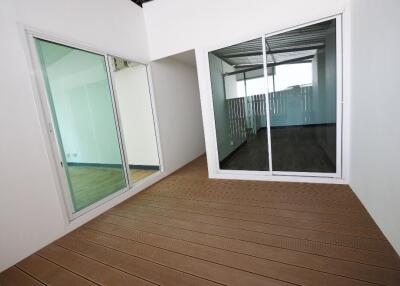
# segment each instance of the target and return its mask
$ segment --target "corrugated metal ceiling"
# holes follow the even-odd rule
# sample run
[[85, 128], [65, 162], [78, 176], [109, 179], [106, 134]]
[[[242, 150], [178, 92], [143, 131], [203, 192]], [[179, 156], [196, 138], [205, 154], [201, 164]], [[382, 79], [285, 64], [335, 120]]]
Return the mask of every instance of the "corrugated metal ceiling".
[[[335, 25], [334, 20], [327, 21], [301, 28], [272, 36], [267, 36], [266, 41], [267, 63], [273, 65], [294, 62], [306, 62], [311, 60], [318, 50], [324, 48], [327, 34], [334, 29]], [[238, 68], [252, 67], [263, 64], [262, 51], [262, 39], [258, 38], [250, 41], [245, 42], [214, 51], [213, 53], [224, 60], [228, 63]]]

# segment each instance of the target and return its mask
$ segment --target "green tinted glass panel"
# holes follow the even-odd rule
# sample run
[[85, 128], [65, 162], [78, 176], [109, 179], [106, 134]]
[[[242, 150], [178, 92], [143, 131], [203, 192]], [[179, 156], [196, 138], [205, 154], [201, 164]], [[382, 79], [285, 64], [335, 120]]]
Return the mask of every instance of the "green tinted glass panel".
[[104, 56], [42, 40], [36, 39], [36, 45], [40, 60], [56, 134], [75, 212], [80, 210], [122, 189], [127, 185], [125, 175], [114, 114], [113, 104], [108, 79]]

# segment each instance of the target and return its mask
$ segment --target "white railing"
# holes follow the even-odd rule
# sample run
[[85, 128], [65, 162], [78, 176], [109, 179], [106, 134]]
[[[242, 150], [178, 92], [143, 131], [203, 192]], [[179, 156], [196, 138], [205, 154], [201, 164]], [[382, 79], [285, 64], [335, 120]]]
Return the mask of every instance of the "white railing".
[[[271, 93], [269, 95], [270, 114], [271, 126], [302, 125], [311, 123], [312, 109], [311, 101], [312, 91], [312, 86], [298, 86], [293, 88]], [[266, 127], [266, 113], [265, 94], [259, 94], [240, 98], [227, 99], [230, 131], [231, 138], [242, 138], [246, 136], [246, 132], [250, 132], [254, 134], [261, 128]]]
[[245, 138], [246, 136], [246, 128], [245, 109], [244, 98], [236, 98], [232, 99], [227, 99], [228, 111], [229, 124], [230, 130], [230, 137], [236, 139]]
[[311, 103], [312, 91], [312, 86], [304, 86], [302, 87], [298, 86], [290, 89], [279, 91], [274, 93], [270, 93], [270, 98], [269, 102], [270, 106], [270, 110], [271, 126], [288, 125], [303, 125], [311, 123], [312, 107]]

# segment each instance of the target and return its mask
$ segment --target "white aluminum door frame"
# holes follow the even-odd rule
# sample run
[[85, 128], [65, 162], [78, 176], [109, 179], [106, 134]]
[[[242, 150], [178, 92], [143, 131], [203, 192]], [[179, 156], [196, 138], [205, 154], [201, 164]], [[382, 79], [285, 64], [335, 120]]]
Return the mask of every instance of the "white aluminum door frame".
[[[202, 99], [203, 112], [203, 119], [213, 136], [209, 138], [210, 142], [208, 152], [214, 152], [213, 156], [208, 158], [212, 165], [209, 169], [211, 178], [230, 179], [265, 180], [311, 182], [340, 183], [344, 183], [342, 175], [342, 150], [343, 110], [343, 31], [342, 22], [343, 14], [339, 13], [331, 16], [312, 21], [285, 29], [261, 35], [256, 34], [241, 41], [229, 42], [223, 45], [220, 45], [205, 49], [199, 49], [196, 54], [199, 58], [197, 64], [207, 72], [207, 77], [204, 78], [204, 90], [209, 97]], [[289, 31], [329, 20], [336, 19], [336, 105], [336, 173], [306, 172], [273, 171], [273, 157], [271, 145], [269, 103], [268, 80], [266, 56], [265, 37], [283, 33]], [[258, 39], [262, 39], [263, 51], [264, 77], [266, 89], [266, 106], [267, 118], [266, 117], [267, 126], [269, 171], [227, 170], [220, 169], [219, 163], [218, 146], [216, 131], [216, 126], [214, 109], [212, 95], [212, 90], [210, 74], [209, 53], [219, 49], [247, 41]]]
[[[154, 100], [148, 66], [138, 61], [128, 59], [128, 60], [142, 64], [146, 66], [147, 76], [152, 106], [153, 118], [157, 143], [160, 170], [140, 181], [135, 184], [131, 184], [129, 180], [128, 169], [126, 167], [127, 159], [119, 112], [113, 89], [112, 79], [109, 67], [108, 56], [115, 56], [108, 53], [94, 49], [84, 44], [71, 41], [66, 41], [56, 36], [45, 33], [29, 28], [23, 28], [27, 43], [27, 51], [29, 55], [28, 61], [30, 62], [32, 70], [32, 78], [35, 83], [34, 88], [35, 98], [38, 104], [40, 118], [45, 136], [48, 140], [48, 152], [50, 156], [58, 190], [61, 194], [67, 217], [67, 222], [70, 222], [126, 192], [136, 185], [143, 184], [150, 180], [164, 170], [163, 163], [163, 158], [155, 109]], [[74, 208], [66, 173], [60, 162], [64, 165], [63, 158], [55, 131], [54, 119], [51, 113], [51, 107], [45, 85], [44, 76], [40, 63], [38, 53], [34, 39], [40, 39], [57, 44], [62, 45], [103, 56], [105, 62], [112, 105], [115, 124], [117, 129], [117, 134], [122, 163], [124, 171], [126, 186], [98, 201], [93, 203], [82, 209], [76, 212]]]

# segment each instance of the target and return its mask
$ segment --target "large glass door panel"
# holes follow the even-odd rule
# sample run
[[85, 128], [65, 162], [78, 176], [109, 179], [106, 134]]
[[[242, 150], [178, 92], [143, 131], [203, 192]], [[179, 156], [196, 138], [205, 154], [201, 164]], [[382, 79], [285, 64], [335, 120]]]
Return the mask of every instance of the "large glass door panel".
[[214, 113], [219, 161], [219, 169], [224, 170], [268, 171], [269, 169], [266, 100], [266, 81], [264, 77], [263, 52], [262, 38], [256, 39], [210, 52], [209, 57], [210, 72]]
[[127, 183], [115, 116], [113, 99], [110, 90], [106, 64], [104, 56], [40, 39], [35, 39], [36, 49], [38, 53], [47, 93], [53, 123], [63, 168], [67, 178], [69, 191], [73, 207], [73, 212], [77, 212], [126, 187]]
[[337, 169], [337, 84], [337, 55], [336, 32], [336, 19], [326, 21], [274, 35], [265, 37], [267, 65], [272, 71], [272, 76], [269, 81], [270, 126], [273, 171], [324, 173], [336, 173]]

